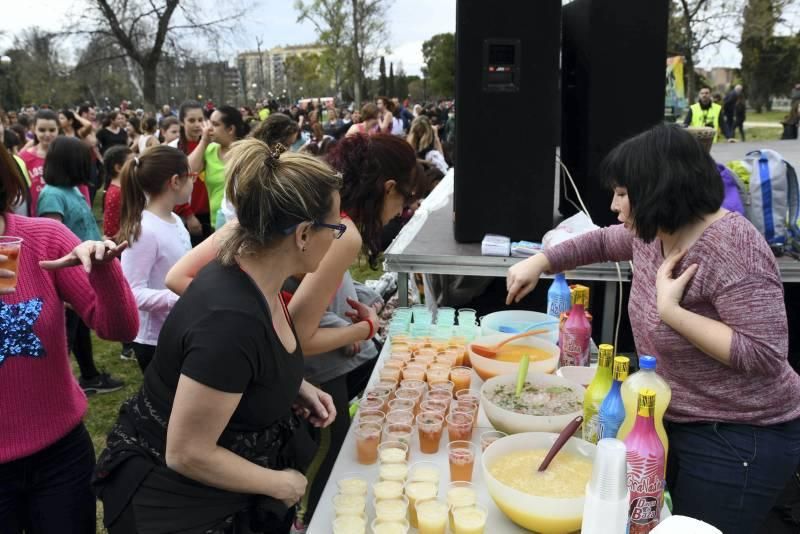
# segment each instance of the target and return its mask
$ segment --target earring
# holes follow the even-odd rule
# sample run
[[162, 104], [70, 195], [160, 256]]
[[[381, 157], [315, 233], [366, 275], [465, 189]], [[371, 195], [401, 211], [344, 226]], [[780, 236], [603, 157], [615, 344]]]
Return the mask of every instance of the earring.
[[306, 246], [304, 244], [301, 250], [303, 252], [307, 251], [306, 250]]

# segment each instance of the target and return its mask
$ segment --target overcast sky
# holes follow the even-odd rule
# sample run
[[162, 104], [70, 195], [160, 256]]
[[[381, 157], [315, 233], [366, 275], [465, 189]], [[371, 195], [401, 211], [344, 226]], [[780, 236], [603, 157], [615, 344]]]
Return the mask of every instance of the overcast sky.
[[[386, 61], [402, 61], [407, 74], [419, 74], [422, 63], [421, 45], [423, 41], [438, 33], [455, 31], [455, 0], [395, 0], [387, 16], [391, 37], [390, 42], [392, 53]], [[243, 0], [255, 6], [242, 23], [243, 30], [220, 48], [221, 59], [232, 60], [236, 52], [256, 48], [256, 38], [261, 37], [265, 48], [290, 44], [302, 44], [314, 41], [315, 33], [312, 25], [308, 23], [297, 24], [297, 14], [293, 8], [294, 0]], [[11, 35], [23, 28], [37, 25], [47, 30], [61, 30], [68, 13], [79, 13], [85, 6], [85, 0], [2, 0], [3, 6], [0, 29], [5, 35], [0, 38], [0, 50], [11, 43]], [[715, 66], [738, 67], [742, 58], [734, 45], [725, 44], [719, 50], [713, 49], [705, 51], [700, 59], [699, 65], [706, 68]], [[219, 0], [195, 0], [202, 6], [208, 8], [208, 18], [215, 17], [214, 6], [219, 5]], [[490, 3], [491, 0], [474, 0]]]

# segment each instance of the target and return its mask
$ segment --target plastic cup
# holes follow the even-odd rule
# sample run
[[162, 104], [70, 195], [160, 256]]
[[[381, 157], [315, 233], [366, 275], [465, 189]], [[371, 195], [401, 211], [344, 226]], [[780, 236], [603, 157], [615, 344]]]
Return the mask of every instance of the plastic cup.
[[426, 375], [427, 381], [429, 385], [433, 385], [439, 383], [444, 383], [449, 381], [449, 376], [450, 372], [448, 368], [428, 368]]
[[402, 496], [402, 488], [401, 494], [398, 498], [381, 500], [375, 501], [374, 505], [376, 518], [377, 522], [389, 522], [393, 521], [398, 522], [407, 521], [408, 515], [408, 499]]
[[476, 505], [469, 507], [453, 508], [454, 534], [483, 534], [485, 529], [488, 516], [488, 512], [487, 508], [481, 505]]
[[394, 392], [392, 388], [387, 387], [383, 386], [374, 386], [365, 392], [366, 398], [380, 398], [383, 402], [383, 410], [384, 412], [388, 411], [388, 403], [390, 399], [390, 395]]
[[383, 380], [392, 380], [396, 384], [400, 379], [401, 369], [396, 367], [387, 367], [385, 366], [379, 370], [379, 377]]
[[430, 386], [431, 390], [436, 390], [440, 389], [446, 391], [447, 391], [449, 397], [452, 401], [453, 392], [454, 388], [454, 383], [449, 380], [444, 381], [433, 383]]
[[416, 352], [415, 358], [421, 357], [425, 359], [430, 357], [431, 359], [437, 357], [437, 350], [432, 347], [422, 347]]
[[379, 469], [379, 477], [380, 481], [394, 481], [404, 483], [406, 480], [409, 469], [407, 463], [390, 463], [386, 464], [382, 464]]
[[383, 411], [379, 410], [360, 410], [357, 415], [357, 423], [373, 423], [383, 425], [385, 419], [385, 415]]
[[351, 515], [346, 516], [341, 516], [336, 518], [333, 522], [333, 534], [366, 534], [366, 517], [363, 515], [359, 516]]
[[360, 515], [365, 514], [366, 506], [366, 498], [364, 495], [350, 494], [339, 494], [333, 497], [333, 503], [335, 514], [336, 516], [349, 515]]
[[411, 361], [413, 357], [412, 353], [408, 350], [402, 350], [404, 351], [392, 352], [389, 359], [391, 361], [399, 361], [405, 363]]
[[440, 502], [435, 499], [416, 501], [416, 513], [417, 515], [419, 534], [445, 534], [447, 529], [448, 519], [448, 506], [444, 503]]
[[447, 504], [450, 509], [449, 517], [450, 521], [450, 527], [451, 531], [455, 531], [452, 511], [454, 508], [475, 506], [477, 503], [477, 493], [472, 482], [461, 481], [449, 482], [446, 497]]
[[416, 418], [417, 427], [419, 432], [420, 449], [423, 454], [435, 454], [439, 449], [439, 445], [443, 431], [444, 418], [441, 413], [433, 411], [421, 412]]
[[418, 521], [416, 511], [416, 502], [425, 500], [436, 499], [438, 492], [438, 485], [432, 482], [418, 481], [409, 481], [405, 487], [405, 493], [409, 503], [409, 521], [412, 527], [418, 528]]
[[458, 391], [466, 389], [469, 390], [471, 385], [472, 369], [464, 366], [457, 367], [453, 367], [450, 371], [450, 379], [454, 384], [454, 390]]
[[0, 236], [0, 255], [5, 256], [6, 260], [0, 261], [0, 269], [5, 269], [13, 273], [13, 277], [9, 278], [0, 278], [0, 289], [4, 289], [15, 288], [17, 284], [18, 274], [18, 265], [23, 239], [18, 237], [8, 236]]
[[402, 388], [402, 387], [395, 392], [395, 399], [401, 399], [410, 400], [414, 402], [414, 407], [413, 412], [415, 416], [418, 412], [421, 401], [421, 395], [420, 391], [414, 389]]
[[399, 499], [403, 498], [404, 484], [398, 481], [379, 481], [373, 485], [373, 493], [375, 501]]
[[410, 482], [431, 482], [438, 488], [440, 477], [440, 470], [437, 463], [426, 461], [425, 461], [412, 464], [409, 471], [408, 480]]
[[367, 480], [358, 473], [346, 473], [337, 481], [337, 485], [340, 494], [347, 494], [366, 495], [368, 487]]
[[389, 402], [389, 413], [397, 411], [404, 411], [413, 412], [415, 405], [415, 401], [410, 399], [396, 398]]
[[460, 401], [467, 401], [472, 402], [474, 406], [473, 412], [474, 422], [477, 426], [478, 418], [480, 402], [480, 395], [475, 393], [470, 390], [456, 390], [456, 399]]
[[472, 439], [473, 423], [473, 418], [471, 414], [457, 411], [454, 412], [452, 408], [446, 419], [448, 432], [448, 437], [450, 442], [468, 441]]
[[424, 381], [426, 373], [426, 369], [424, 365], [411, 362], [409, 362], [402, 371], [401, 376], [402, 379], [401, 382], [405, 380], [417, 380]]
[[381, 438], [381, 425], [374, 423], [360, 423], [355, 430], [356, 444], [357, 449], [356, 456], [358, 463], [365, 465], [370, 465], [376, 463], [378, 456], [378, 448]]
[[451, 351], [447, 350], [436, 356], [435, 362], [440, 364], [445, 365], [449, 368], [456, 367], [458, 359], [457, 355]]
[[448, 403], [441, 400], [433, 399], [429, 399], [421, 403], [420, 408], [422, 412], [435, 412], [440, 414], [443, 418], [447, 416]]
[[414, 421], [414, 416], [413, 411], [390, 411], [386, 418], [386, 424], [395, 424], [399, 423], [402, 424], [413, 425]]
[[392, 368], [397, 369], [402, 376], [402, 371], [405, 366], [405, 361], [392, 355], [389, 360], [385, 361], [383, 367], [384, 369], [388, 368]]
[[429, 391], [427, 396], [427, 400], [434, 400], [445, 403], [447, 406], [447, 411], [449, 412], [451, 401], [452, 403], [452, 393], [442, 385], [440, 388], [440, 384], [435, 384], [433, 388]]
[[450, 468], [450, 475], [451, 481], [471, 481], [474, 463], [476, 455], [476, 449], [475, 445], [468, 441], [451, 441], [448, 445], [448, 457]]
[[[413, 433], [413, 428], [411, 425], [399, 423], [389, 424], [384, 426], [383, 433], [383, 441], [398, 441], [404, 443], [410, 447], [411, 438]], [[377, 456], [377, 445], [376, 447], [376, 458]]]
[[371, 398], [366, 397], [362, 397], [358, 404], [359, 408], [359, 412], [364, 411], [370, 411], [374, 410], [383, 411], [384, 403], [383, 399], [373, 397]]
[[467, 352], [467, 348], [465, 344], [454, 344], [454, 340], [451, 338], [451, 342], [448, 346], [448, 352], [452, 352], [456, 358], [455, 362], [455, 366], [464, 366], [464, 357]]
[[459, 326], [474, 326], [476, 322], [477, 314], [476, 309], [466, 308], [462, 308], [458, 310], [458, 322]]
[[384, 441], [379, 445], [378, 450], [379, 459], [381, 464], [406, 463], [408, 458], [408, 444], [397, 441]]
[[480, 439], [481, 448], [482, 452], [485, 451], [488, 446], [495, 441], [499, 439], [507, 436], [507, 434], [503, 432], [499, 431], [486, 431], [481, 434]]
[[417, 390], [420, 394], [424, 394], [426, 390], [426, 385], [425, 381], [416, 379], [405, 379], [400, 382], [400, 387], [403, 388]]
[[409, 521], [406, 520], [402, 521], [382, 521], [375, 519], [372, 523], [372, 534], [407, 534], [409, 530]]

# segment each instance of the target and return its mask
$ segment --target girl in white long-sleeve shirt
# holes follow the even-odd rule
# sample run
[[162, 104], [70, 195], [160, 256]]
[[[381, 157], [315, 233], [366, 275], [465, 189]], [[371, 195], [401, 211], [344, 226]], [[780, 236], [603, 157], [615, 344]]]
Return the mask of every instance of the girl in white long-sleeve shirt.
[[122, 206], [119, 239], [129, 241], [130, 247], [122, 254], [122, 270], [134, 294], [139, 312], [140, 327], [133, 346], [137, 360], [143, 372], [153, 357], [162, 325], [178, 296], [165, 287], [166, 272], [191, 248], [190, 236], [179, 216], [172, 212], [174, 205], [184, 204], [189, 201], [196, 175], [190, 172], [187, 157], [178, 149], [166, 146], [157, 146], [149, 149], [146, 154], [128, 161], [123, 168], [121, 177]]

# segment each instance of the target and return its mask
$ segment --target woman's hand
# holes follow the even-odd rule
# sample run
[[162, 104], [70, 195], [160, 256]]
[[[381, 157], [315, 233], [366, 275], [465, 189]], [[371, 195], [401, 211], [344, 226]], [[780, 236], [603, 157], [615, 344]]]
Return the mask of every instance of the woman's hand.
[[282, 501], [290, 508], [296, 504], [304, 496], [307, 485], [307, 479], [303, 474], [293, 469], [286, 469], [278, 472], [281, 476], [281, 480], [278, 491], [274, 491], [271, 496]]
[[303, 380], [294, 407], [295, 413], [308, 419], [316, 428], [323, 428], [328, 426], [336, 419], [336, 409], [331, 396], [318, 388]]
[[[13, 279], [16, 274], [12, 271], [7, 269], [0, 269], [0, 279]], [[5, 288], [0, 288], [0, 296], [14, 293], [16, 288], [10, 287]], [[8, 257], [0, 254], [0, 264], [7, 261]]]
[[73, 251], [59, 259], [39, 262], [40, 267], [49, 271], [53, 271], [82, 264], [87, 273], [91, 272], [92, 264], [102, 264], [109, 263], [118, 258], [128, 246], [128, 242], [125, 241], [118, 245], [112, 241], [107, 240], [105, 241], [85, 241], [74, 248]]
[[544, 254], [540, 253], [530, 258], [516, 264], [509, 268], [507, 276], [507, 292], [506, 305], [518, 302], [534, 289], [542, 274], [548, 270], [549, 262]]
[[698, 268], [698, 264], [693, 264], [686, 269], [679, 277], [673, 279], [673, 272], [677, 264], [686, 255], [686, 250], [675, 250], [667, 257], [657, 271], [656, 287], [657, 295], [657, 309], [660, 317], [662, 318], [676, 307], [680, 307], [680, 303], [687, 285], [696, 273]]
[[372, 321], [372, 325], [375, 330], [379, 327], [379, 319], [376, 310], [371, 306], [366, 305], [355, 299], [349, 298], [346, 300], [353, 310], [345, 312], [345, 315], [355, 323], [366, 320]]

